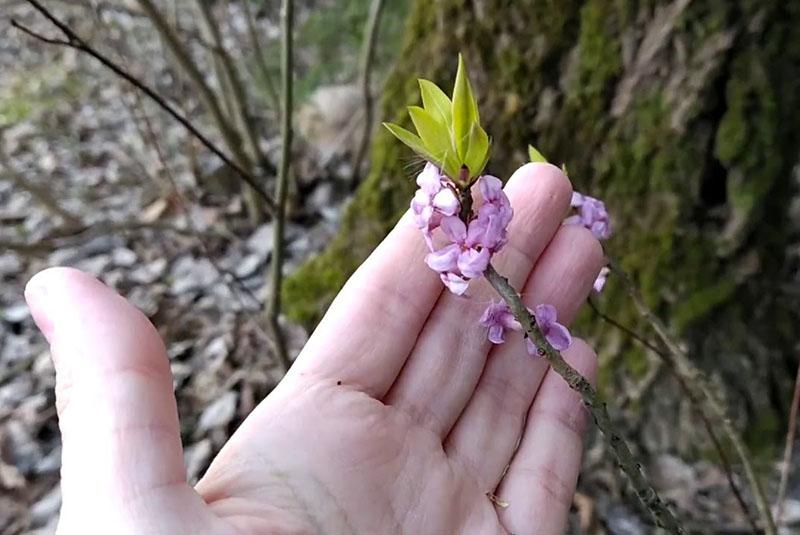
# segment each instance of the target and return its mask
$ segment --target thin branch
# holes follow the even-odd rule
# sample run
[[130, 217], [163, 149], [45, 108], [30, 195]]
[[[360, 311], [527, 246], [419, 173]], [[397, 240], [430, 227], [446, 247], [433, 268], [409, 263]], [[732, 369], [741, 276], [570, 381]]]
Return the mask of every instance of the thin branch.
[[763, 487], [757, 475], [748, 450], [727, 414], [727, 409], [716, 391], [690, 359], [680, 344], [673, 339], [665, 325], [647, 306], [638, 290], [625, 271], [611, 260], [609, 266], [623, 282], [639, 314], [652, 328], [669, 353], [669, 360], [677, 375], [686, 383], [688, 391], [699, 410], [709, 410], [713, 419], [719, 423], [723, 434], [731, 444], [742, 465], [766, 535], [775, 535], [777, 532]]
[[522, 326], [526, 335], [532, 339], [540, 350], [540, 355], [547, 359], [552, 369], [562, 377], [572, 389], [580, 394], [585, 405], [591, 413], [596, 424], [607, 440], [621, 469], [627, 477], [641, 503], [648, 509], [657, 525], [672, 533], [685, 534], [684, 530], [667, 506], [660, 498], [655, 490], [646, 479], [639, 464], [627, 444], [612, 423], [605, 404], [588, 381], [565, 361], [559, 352], [548, 343], [516, 290], [490, 264], [484, 275], [492, 286], [507, 303], [515, 317]]
[[288, 354], [284, 334], [279, 322], [281, 310], [281, 295], [283, 275], [284, 245], [284, 227], [286, 216], [286, 204], [288, 189], [288, 179], [291, 154], [292, 132], [293, 88], [293, 17], [294, 5], [293, 0], [282, 0], [281, 14], [282, 36], [281, 67], [282, 82], [281, 133], [282, 144], [281, 157], [276, 186], [277, 209], [273, 229], [273, 247], [271, 271], [271, 287], [272, 291], [267, 312], [267, 318], [274, 334], [276, 350], [279, 359], [284, 369], [288, 370], [291, 364]]
[[214, 19], [210, 5], [206, 0], [195, 0], [206, 30], [215, 46], [214, 51], [217, 57], [225, 78], [230, 86], [233, 110], [239, 121], [252, 155], [258, 165], [264, 165], [266, 159], [259, 145], [258, 137], [247, 104], [247, 97], [245, 89], [232, 58], [224, 46], [220, 30]]
[[[180, 209], [183, 213], [188, 227], [197, 235], [197, 242], [204, 255], [216, 271], [219, 277], [223, 280], [227, 277], [234, 282], [239, 291], [233, 293], [240, 298], [241, 305], [246, 306], [239, 292], [246, 295], [253, 303], [257, 309], [261, 307], [261, 302], [236, 274], [221, 267], [212, 254], [201, 235], [200, 229], [196, 226], [191, 214], [189, 203], [178, 187], [176, 178], [173, 173], [159, 142], [152, 123], [147, 115], [139, 91], [132, 91], [135, 101], [135, 105], [140, 111], [139, 115], [145, 125], [147, 136], [142, 135], [143, 141], [153, 147], [161, 166], [164, 170], [172, 194], [177, 201]], [[134, 121], [139, 125], [134, 114]], [[144, 133], [140, 131], [140, 135]]]
[[360, 83], [363, 95], [364, 105], [364, 127], [360, 144], [352, 165], [352, 185], [355, 186], [361, 172], [362, 163], [368, 149], [372, 130], [373, 114], [373, 97], [371, 89], [371, 77], [375, 52], [375, 45], [380, 25], [380, 20], [384, 4], [383, 0], [372, 0], [364, 35], [360, 68]]
[[713, 445], [719, 456], [730, 488], [741, 509], [754, 531], [758, 531], [757, 523], [735, 480], [733, 467], [727, 454], [721, 443], [716, 431], [704, 411], [698, 406], [691, 390], [682, 376], [676, 372], [669, 355], [662, 349], [642, 335], [601, 311], [590, 297], [589, 304], [593, 311], [603, 320], [629, 336], [657, 355], [662, 359], [656, 362], [660, 366], [666, 363], [678, 381], [682, 389], [694, 403], [696, 411], [701, 419]]
[[206, 147], [227, 165], [263, 199], [269, 211], [274, 212], [275, 203], [271, 197], [250, 173], [234, 162], [219, 148], [173, 106], [146, 84], [136, 78], [106, 56], [95, 49], [81, 38], [68, 26], [49, 11], [36, 0], [25, 0], [30, 4], [61, 31], [67, 40], [52, 39], [42, 36], [12, 19], [12, 26], [31, 36], [51, 44], [69, 47], [86, 53], [98, 61], [117, 75], [142, 91], [160, 107], [176, 120]]
[[258, 35], [258, 31], [256, 27], [256, 20], [250, 5], [250, 0], [242, 0], [241, 3], [244, 9], [248, 32], [251, 40], [256, 59], [256, 64], [270, 96], [273, 105], [277, 110], [279, 106], [279, 97], [273, 82], [271, 73], [269, 71], [268, 64], [262, 43]]
[[615, 327], [629, 336], [653, 352], [659, 355], [663, 355], [663, 349], [661, 349], [638, 333], [609, 316], [599, 309], [593, 299], [590, 297], [587, 301], [594, 313], [604, 321]]
[[800, 363], [798, 363], [798, 368], [795, 381], [793, 397], [791, 406], [783, 456], [780, 473], [780, 478], [777, 496], [775, 506], [775, 514], [776, 522], [782, 522], [783, 510], [785, 497], [788, 481], [797, 427], [798, 409], [800, 405]]

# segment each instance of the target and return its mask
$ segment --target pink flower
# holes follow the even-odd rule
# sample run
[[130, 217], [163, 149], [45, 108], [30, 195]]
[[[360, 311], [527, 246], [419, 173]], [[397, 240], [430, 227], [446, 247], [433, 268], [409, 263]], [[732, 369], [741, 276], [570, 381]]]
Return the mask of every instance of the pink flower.
[[480, 324], [489, 328], [488, 333], [488, 339], [494, 344], [501, 344], [505, 341], [504, 336], [506, 330], [520, 330], [521, 326], [514, 317], [510, 309], [506, 303], [502, 301], [492, 302], [486, 309], [480, 319]]
[[[481, 277], [489, 264], [492, 255], [503, 247], [507, 240], [507, 227], [514, 214], [508, 198], [502, 189], [502, 182], [495, 177], [487, 175], [481, 177], [478, 182], [485, 201], [467, 225], [457, 215], [460, 210], [460, 204], [452, 185], [433, 164], [428, 164], [416, 180], [419, 187], [411, 203], [416, 223], [422, 231], [430, 251], [425, 260], [429, 267], [439, 273], [443, 282], [451, 292], [461, 296], [466, 290], [470, 279]], [[436, 251], [433, 246], [432, 232], [440, 227], [450, 242]]]
[[441, 174], [438, 168], [431, 163], [427, 163], [424, 169], [418, 176], [416, 181], [419, 188], [415, 193], [410, 205], [416, 225], [422, 230], [426, 242], [430, 250], [433, 250], [432, 233], [440, 224], [442, 217], [456, 215], [461, 207], [454, 190], [448, 186], [449, 180]]
[[513, 216], [513, 210], [507, 197], [503, 191], [501, 181], [495, 177], [486, 174], [479, 179], [479, 186], [485, 202], [478, 210], [476, 217], [470, 222], [468, 234], [468, 241], [472, 244], [487, 248], [493, 253], [499, 251], [507, 241], [507, 227]]
[[575, 192], [572, 194], [571, 206], [578, 209], [578, 213], [567, 218], [563, 224], [576, 224], [581, 225], [592, 231], [593, 235], [599, 240], [609, 239], [612, 232], [609, 215], [604, 204], [601, 200]]
[[[555, 349], [559, 351], [564, 351], [570, 346], [572, 341], [571, 336], [567, 328], [556, 321], [557, 312], [554, 306], [549, 304], [541, 304], [536, 306], [533, 312], [534, 317], [539, 328], [549, 344]], [[527, 350], [530, 355], [535, 356], [539, 355], [539, 350], [529, 337], [526, 341]]]
[[610, 270], [607, 266], [601, 267], [601, 269], [596, 279], [593, 284], [593, 288], [596, 293], [601, 293], [607, 281], [608, 275], [610, 274]]
[[450, 216], [441, 219], [440, 227], [451, 243], [428, 254], [425, 259], [430, 268], [440, 273], [443, 282], [455, 295], [462, 295], [466, 290], [466, 283], [470, 279], [480, 277], [488, 266], [491, 255], [490, 250], [486, 248], [477, 248], [477, 244], [469, 238], [466, 226], [458, 217]]

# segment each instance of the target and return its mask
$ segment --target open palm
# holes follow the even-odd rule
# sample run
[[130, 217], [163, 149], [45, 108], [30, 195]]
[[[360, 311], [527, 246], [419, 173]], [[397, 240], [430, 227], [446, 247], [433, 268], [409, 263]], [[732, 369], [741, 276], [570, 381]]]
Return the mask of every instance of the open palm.
[[[540, 360], [529, 357], [517, 332], [504, 345], [491, 347], [476, 320], [494, 295], [485, 280], [473, 281], [466, 299], [444, 292], [437, 275], [424, 265], [425, 242], [406, 216], [344, 287], [288, 374], [232, 436], [195, 489], [186, 482], [172, 381], [162, 341], [145, 317], [104, 285], [77, 271], [60, 268], [46, 270], [33, 278], [25, 292], [35, 319], [50, 342], [57, 371], [57, 402], [63, 439], [61, 533], [234, 534], [311, 533], [406, 534], [563, 533], [579, 470], [585, 414], [578, 397]], [[546, 301], [558, 307], [560, 321], [568, 324], [587, 295], [604, 259], [599, 244], [586, 229], [559, 225], [570, 202], [571, 184], [556, 167], [530, 163], [516, 172], [505, 188], [515, 210], [509, 244], [494, 262], [531, 305]], [[564, 357], [582, 373], [592, 378], [596, 368], [594, 353], [577, 338]]]

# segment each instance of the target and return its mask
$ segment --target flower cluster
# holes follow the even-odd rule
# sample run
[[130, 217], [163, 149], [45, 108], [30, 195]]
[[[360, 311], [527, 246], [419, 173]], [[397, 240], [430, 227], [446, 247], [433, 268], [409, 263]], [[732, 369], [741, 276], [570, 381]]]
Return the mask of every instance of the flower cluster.
[[411, 209], [414, 216], [415, 222], [422, 232], [429, 249], [433, 251], [432, 232], [442, 223], [442, 218], [457, 215], [460, 209], [460, 204], [455, 191], [455, 187], [447, 177], [443, 176], [435, 165], [427, 163], [424, 169], [417, 177], [416, 182], [419, 187], [411, 202]]
[[[507, 227], [514, 213], [498, 178], [486, 175], [477, 180], [483, 197], [483, 203], [467, 224], [459, 218], [460, 204], [451, 182], [433, 165], [428, 163], [416, 180], [419, 187], [411, 203], [417, 226], [421, 229], [430, 251], [425, 260], [428, 266], [439, 273], [442, 281], [450, 291], [457, 295], [464, 294], [471, 279], [481, 277], [488, 266], [493, 254], [500, 250], [507, 241]], [[432, 232], [439, 227], [449, 242], [437, 250], [433, 245]]]
[[[488, 328], [488, 339], [495, 344], [504, 344], [506, 331], [521, 331], [521, 326], [515, 318], [507, 304], [502, 301], [491, 303], [486, 309], [480, 319], [480, 324]], [[531, 311], [539, 328], [549, 344], [559, 351], [567, 349], [571, 344], [571, 336], [567, 328], [556, 321], [557, 315], [555, 307], [549, 304], [539, 304]], [[526, 350], [532, 357], [540, 354], [539, 349], [531, 339], [526, 338]]]
[[609, 216], [604, 203], [600, 200], [590, 196], [574, 192], [572, 196], [571, 207], [578, 209], [576, 214], [567, 218], [563, 224], [574, 224], [581, 225], [589, 229], [598, 240], [604, 240], [610, 237], [612, 231]]

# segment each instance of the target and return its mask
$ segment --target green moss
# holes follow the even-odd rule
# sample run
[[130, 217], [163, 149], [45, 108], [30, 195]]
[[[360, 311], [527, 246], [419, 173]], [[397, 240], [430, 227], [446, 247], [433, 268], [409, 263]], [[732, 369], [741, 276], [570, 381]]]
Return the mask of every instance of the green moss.
[[28, 70], [23, 73], [10, 73], [4, 79], [0, 80], [0, 127], [10, 125], [29, 118], [34, 114], [44, 111], [63, 101], [78, 98], [83, 88], [78, 77], [73, 75], [60, 63], [44, 65], [36, 69]]

